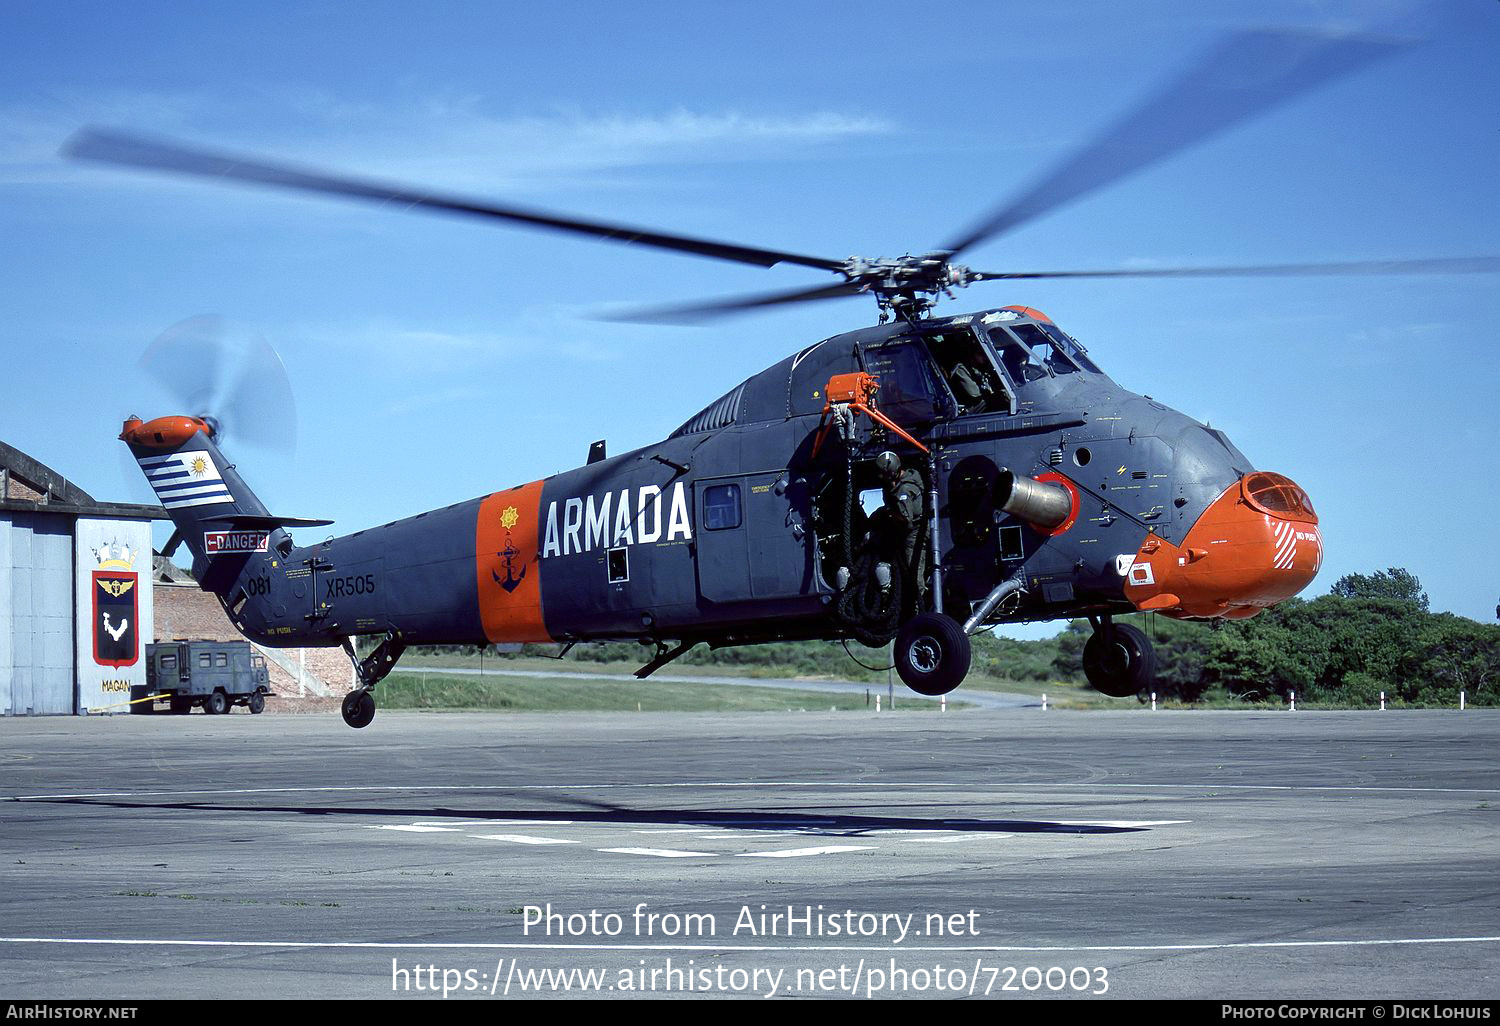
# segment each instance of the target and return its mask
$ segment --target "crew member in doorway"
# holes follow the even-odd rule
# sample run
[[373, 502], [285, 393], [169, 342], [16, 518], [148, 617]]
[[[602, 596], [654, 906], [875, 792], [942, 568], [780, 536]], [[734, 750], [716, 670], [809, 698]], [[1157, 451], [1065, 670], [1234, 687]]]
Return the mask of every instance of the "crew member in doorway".
[[[921, 598], [925, 584], [920, 560], [925, 551], [919, 543], [924, 516], [925, 484], [920, 473], [914, 467], [904, 467], [895, 452], [885, 451], [878, 455], [876, 462], [881, 478], [885, 504], [872, 519], [872, 538], [886, 555], [887, 560], [898, 565], [904, 581], [914, 586], [905, 593], [917, 599], [916, 608], [922, 608]], [[877, 565], [877, 575], [890, 575], [890, 568]]]

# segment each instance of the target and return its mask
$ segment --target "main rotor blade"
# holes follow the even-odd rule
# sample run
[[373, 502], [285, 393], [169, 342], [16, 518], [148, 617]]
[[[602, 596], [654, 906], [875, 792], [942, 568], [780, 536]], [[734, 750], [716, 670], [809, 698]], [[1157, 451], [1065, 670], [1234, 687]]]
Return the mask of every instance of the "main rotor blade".
[[1500, 273], [1500, 256], [1469, 257], [1267, 265], [1066, 271], [1016, 272], [973, 272], [975, 279], [1133, 278], [1271, 276], [1407, 275], [1471, 273]]
[[1145, 168], [1226, 129], [1413, 45], [1415, 41], [1341, 35], [1323, 35], [1291, 30], [1256, 30], [1234, 33], [1206, 52], [1193, 66], [1070, 157], [1061, 162], [1017, 198], [1001, 206], [943, 248], [950, 256], [1011, 230], [1066, 203]]
[[142, 169], [224, 179], [487, 218], [627, 244], [637, 244], [765, 267], [785, 262], [836, 272], [843, 266], [841, 261], [659, 232], [643, 228], [587, 220], [549, 212], [453, 196], [414, 191], [393, 184], [355, 179], [154, 141], [112, 132], [84, 129], [68, 142], [63, 151], [68, 157]]
[[602, 320], [667, 324], [685, 324], [698, 323], [774, 305], [847, 297], [860, 294], [863, 290], [855, 283], [842, 282], [829, 286], [737, 297], [682, 306], [658, 307], [599, 315]]

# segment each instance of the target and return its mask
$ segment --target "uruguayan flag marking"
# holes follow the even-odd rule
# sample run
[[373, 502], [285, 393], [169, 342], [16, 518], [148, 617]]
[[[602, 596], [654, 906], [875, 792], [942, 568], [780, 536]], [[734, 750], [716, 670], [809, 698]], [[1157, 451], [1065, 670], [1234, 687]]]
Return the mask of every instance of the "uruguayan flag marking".
[[197, 450], [142, 458], [139, 463], [164, 507], [170, 509], [232, 502], [233, 498], [212, 456], [206, 451]]

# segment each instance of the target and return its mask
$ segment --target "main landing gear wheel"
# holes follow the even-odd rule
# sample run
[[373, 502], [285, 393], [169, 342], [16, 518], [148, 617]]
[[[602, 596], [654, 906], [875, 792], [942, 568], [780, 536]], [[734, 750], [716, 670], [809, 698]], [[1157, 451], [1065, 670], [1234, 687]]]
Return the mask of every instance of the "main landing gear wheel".
[[1156, 658], [1148, 638], [1136, 627], [1106, 623], [1098, 627], [1084, 647], [1082, 663], [1086, 677], [1094, 689], [1110, 697], [1123, 698], [1134, 696], [1155, 682]]
[[347, 725], [356, 729], [365, 727], [375, 718], [376, 704], [373, 696], [368, 690], [358, 689], [349, 693], [342, 702], [342, 715]]
[[910, 620], [900, 628], [895, 640], [894, 655], [897, 671], [904, 683], [918, 694], [934, 697], [949, 693], [962, 682], [970, 667], [971, 648], [969, 639], [958, 622], [943, 614], [923, 613]]

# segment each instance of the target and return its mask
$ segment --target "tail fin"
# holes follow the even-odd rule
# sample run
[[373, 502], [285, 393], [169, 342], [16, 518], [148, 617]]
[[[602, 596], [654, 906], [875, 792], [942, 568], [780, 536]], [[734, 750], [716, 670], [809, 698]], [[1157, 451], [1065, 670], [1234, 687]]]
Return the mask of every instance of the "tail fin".
[[292, 521], [272, 516], [217, 447], [213, 423], [198, 418], [169, 416], [145, 423], [133, 418], [125, 422], [120, 438], [125, 441], [193, 556], [193, 573], [204, 589], [224, 595], [236, 584], [248, 561], [278, 547], [287, 537], [281, 527], [294, 523], [325, 523], [313, 521]]

